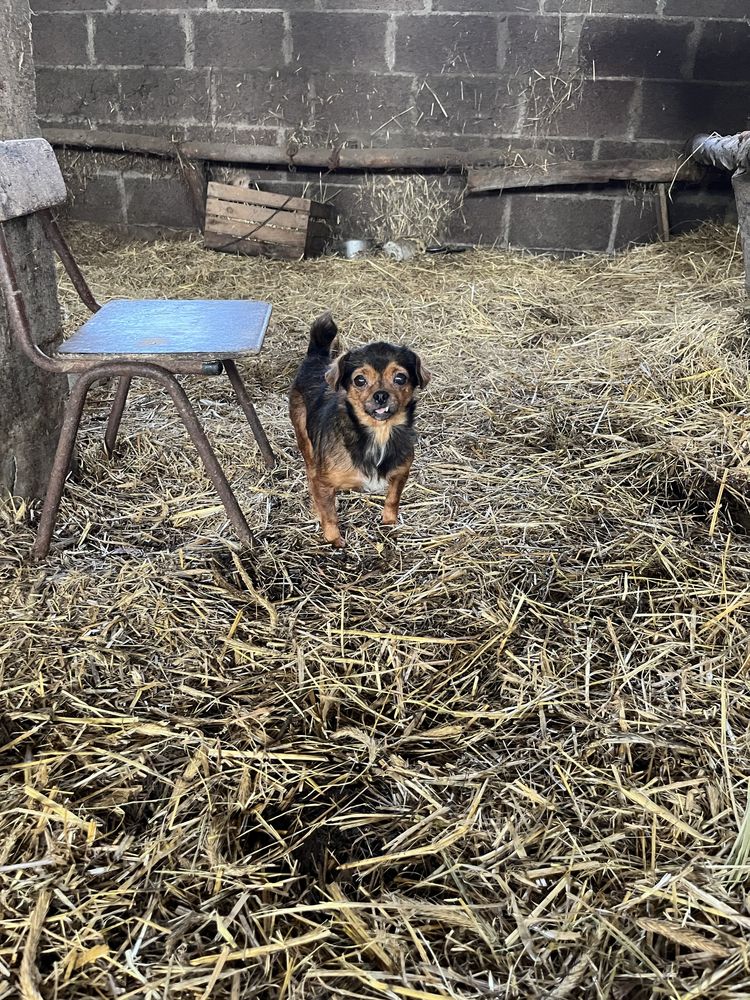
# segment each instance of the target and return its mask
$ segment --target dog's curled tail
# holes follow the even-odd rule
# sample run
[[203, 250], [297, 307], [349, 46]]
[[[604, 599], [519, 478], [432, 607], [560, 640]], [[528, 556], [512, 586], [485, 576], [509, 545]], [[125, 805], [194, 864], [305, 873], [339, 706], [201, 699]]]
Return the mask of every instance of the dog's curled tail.
[[307, 354], [308, 357], [316, 357], [329, 358], [331, 345], [336, 337], [338, 330], [330, 311], [326, 311], [314, 321], [311, 328]]

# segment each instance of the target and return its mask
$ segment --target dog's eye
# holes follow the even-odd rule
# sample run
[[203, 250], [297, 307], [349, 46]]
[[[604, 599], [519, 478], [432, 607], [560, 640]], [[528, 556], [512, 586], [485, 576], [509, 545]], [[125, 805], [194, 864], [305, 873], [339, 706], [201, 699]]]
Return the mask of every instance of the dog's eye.
[[364, 376], [360, 374], [355, 376], [353, 380], [354, 385], [359, 388], [363, 387], [367, 384], [367, 380]]
[[394, 377], [393, 381], [397, 385], [401, 386], [407, 383], [407, 376], [403, 373], [397, 373]]

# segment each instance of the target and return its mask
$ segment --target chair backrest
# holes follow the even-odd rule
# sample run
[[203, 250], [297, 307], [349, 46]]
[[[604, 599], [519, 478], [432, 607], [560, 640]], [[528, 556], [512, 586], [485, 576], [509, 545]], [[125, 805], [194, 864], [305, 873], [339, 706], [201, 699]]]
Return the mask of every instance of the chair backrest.
[[60, 204], [67, 198], [64, 180], [52, 148], [46, 140], [40, 138], [0, 141], [0, 223], [9, 220]]

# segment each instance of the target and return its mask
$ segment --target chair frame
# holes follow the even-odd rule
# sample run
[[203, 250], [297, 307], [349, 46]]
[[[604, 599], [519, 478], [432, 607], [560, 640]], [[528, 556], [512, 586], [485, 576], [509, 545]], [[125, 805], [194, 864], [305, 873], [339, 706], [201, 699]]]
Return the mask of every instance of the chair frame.
[[[222, 358], [208, 362], [175, 354], [158, 355], [147, 361], [108, 359], [102, 355], [83, 356], [47, 355], [35, 343], [13, 259], [4, 230], [4, 223], [0, 221], [0, 287], [4, 295], [11, 333], [22, 351], [32, 363], [49, 372], [78, 376], [66, 402], [63, 421], [32, 553], [33, 559], [42, 559], [48, 554], [59, 508], [87, 395], [95, 382], [114, 378], [118, 380], [104, 437], [105, 451], [112, 457], [132, 378], [139, 377], [158, 383], [169, 395], [225, 508], [229, 520], [240, 541], [252, 542], [252, 533], [201, 424], [184, 390], [174, 375], [181, 374], [216, 376], [226, 372], [237, 400], [249, 424], [267, 470], [275, 467], [275, 457], [234, 361]], [[49, 208], [45, 207], [24, 214], [39, 216], [45, 234], [61, 261], [80, 298], [93, 314], [100, 308]]]

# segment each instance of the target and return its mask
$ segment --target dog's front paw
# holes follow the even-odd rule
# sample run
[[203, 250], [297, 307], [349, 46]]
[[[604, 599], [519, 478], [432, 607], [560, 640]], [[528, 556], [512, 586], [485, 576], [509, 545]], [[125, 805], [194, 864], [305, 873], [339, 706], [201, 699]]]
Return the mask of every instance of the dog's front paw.
[[384, 511], [382, 518], [382, 526], [392, 527], [397, 525], [398, 521], [398, 516], [397, 512], [392, 512]]
[[345, 548], [345, 541], [340, 532], [336, 527], [329, 530], [324, 530], [324, 536], [326, 541], [337, 548]]

